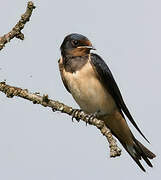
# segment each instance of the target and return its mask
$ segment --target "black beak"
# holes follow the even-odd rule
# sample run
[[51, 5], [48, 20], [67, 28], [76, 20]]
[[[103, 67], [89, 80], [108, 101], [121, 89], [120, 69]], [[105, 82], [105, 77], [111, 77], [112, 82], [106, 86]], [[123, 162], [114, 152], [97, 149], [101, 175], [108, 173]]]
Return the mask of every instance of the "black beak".
[[78, 46], [77, 48], [81, 49], [85, 48], [93, 50], [97, 50], [92, 46]]

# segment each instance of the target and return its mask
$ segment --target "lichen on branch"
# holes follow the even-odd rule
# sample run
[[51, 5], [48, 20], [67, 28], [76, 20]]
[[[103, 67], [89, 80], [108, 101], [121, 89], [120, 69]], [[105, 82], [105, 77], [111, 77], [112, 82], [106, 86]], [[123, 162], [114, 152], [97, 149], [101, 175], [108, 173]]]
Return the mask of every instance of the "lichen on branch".
[[[113, 137], [110, 130], [106, 127], [103, 121], [95, 118], [88, 114], [87, 114], [81, 110], [74, 109], [60, 102], [49, 99], [47, 95], [40, 96], [38, 93], [31, 93], [26, 89], [24, 89], [8, 85], [4, 82], [0, 82], [0, 91], [6, 94], [7, 97], [10, 98], [17, 96], [33, 102], [35, 104], [41, 104], [42, 106], [52, 108], [53, 112], [58, 111], [65, 113], [71, 116], [77, 120], [81, 120], [87, 123], [88, 124], [96, 126], [107, 139], [109, 143], [110, 151], [110, 157], [114, 157], [122, 155], [121, 154], [121, 149], [117, 146], [116, 141]], [[24, 27], [27, 22], [29, 21], [33, 11], [35, 8], [34, 3], [30, 1], [27, 5], [26, 12], [22, 15], [20, 20], [19, 21], [13, 28], [10, 32], [0, 37], [0, 50], [4, 49], [5, 44], [15, 37], [22, 40], [24, 39], [24, 35], [21, 31]]]
[[67, 114], [78, 120], [78, 121], [81, 120], [87, 123], [88, 124], [96, 126], [107, 139], [109, 143], [110, 151], [110, 157], [114, 157], [122, 155], [121, 154], [121, 149], [117, 146], [116, 141], [113, 137], [110, 130], [106, 127], [103, 121], [91, 116], [91, 115], [85, 113], [84, 111], [80, 110], [73, 109], [73, 108], [66, 105], [58, 101], [53, 100], [48, 98], [48, 95], [45, 95], [41, 96], [37, 93], [30, 93], [27, 89], [23, 89], [21, 88], [8, 85], [4, 82], [0, 82], [0, 91], [4, 93], [5, 93], [8, 98], [13, 98], [11, 97], [17, 96], [33, 102], [35, 104], [39, 104], [45, 107], [50, 107], [55, 113], [55, 111], [59, 111]]
[[33, 11], [33, 9], [35, 9], [34, 3], [30, 1], [31, 2], [28, 2], [27, 6], [26, 11], [21, 17], [21, 18], [18, 22], [9, 33], [6, 34], [1, 37], [0, 38], [0, 50], [2, 50], [4, 48], [5, 44], [9, 42], [9, 41], [15, 37], [22, 40], [24, 39], [24, 35], [21, 31], [24, 27], [27, 22], [29, 21]]

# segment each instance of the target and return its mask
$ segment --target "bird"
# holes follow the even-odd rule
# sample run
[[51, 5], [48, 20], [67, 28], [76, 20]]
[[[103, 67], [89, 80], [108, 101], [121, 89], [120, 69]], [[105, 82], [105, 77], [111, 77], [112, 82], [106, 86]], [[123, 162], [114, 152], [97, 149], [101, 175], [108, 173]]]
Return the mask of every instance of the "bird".
[[66, 36], [63, 41], [60, 47], [61, 56], [58, 62], [61, 78], [66, 89], [73, 97], [77, 104], [79, 105], [80, 109], [89, 114], [95, 115], [98, 119], [103, 120], [105, 124], [111, 131], [113, 135], [117, 138], [128, 153], [137, 164], [144, 172], [146, 171], [141, 162], [142, 158], [151, 168], [154, 165], [149, 161], [157, 156], [147, 148], [140, 142], [136, 139], [129, 127], [127, 123], [126, 118], [130, 121], [147, 142], [149, 142], [137, 125], [129, 111], [123, 99], [122, 95], [116, 82], [108, 66], [105, 62], [100, 56], [96, 54], [91, 52], [91, 50], [96, 50], [89, 39], [83, 35], [75, 33], [73, 33]]

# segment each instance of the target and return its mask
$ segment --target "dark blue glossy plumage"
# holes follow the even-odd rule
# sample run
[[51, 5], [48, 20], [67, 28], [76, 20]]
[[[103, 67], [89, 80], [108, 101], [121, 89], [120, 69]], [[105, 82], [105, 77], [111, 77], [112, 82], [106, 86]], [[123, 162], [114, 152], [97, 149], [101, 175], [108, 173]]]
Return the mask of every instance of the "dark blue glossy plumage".
[[114, 99], [119, 109], [123, 116], [123, 112], [125, 114], [134, 126], [145, 139], [149, 142], [145, 136], [143, 134], [135, 122], [128, 109], [123, 99], [120, 91], [109, 68], [102, 58], [98, 55], [93, 53], [91, 53], [91, 59], [92, 63], [98, 74], [104, 86], [112, 96]]
[[[85, 36], [78, 34], [71, 34], [66, 36], [61, 46], [61, 51], [62, 57], [59, 62], [59, 67], [62, 79], [64, 84], [66, 88], [72, 95], [81, 108], [85, 111], [90, 113], [97, 112], [98, 109], [105, 113], [105, 116], [100, 116], [99, 118], [104, 121], [106, 126], [110, 128], [111, 131], [120, 142], [129, 154], [142, 170], [145, 171], [145, 170], [140, 161], [143, 158], [147, 164], [151, 167], [153, 167], [149, 159], [152, 159], [156, 157], [154, 153], [153, 153], [135, 138], [133, 134], [129, 128], [124, 116], [126, 115], [127, 117], [143, 137], [149, 142], [138, 127], [130, 113], [123, 99], [120, 91], [109, 68], [102, 58], [96, 54], [90, 53], [90, 49], [94, 49], [91, 42]], [[113, 111], [109, 111], [111, 107], [114, 108]], [[94, 100], [96, 96], [97, 101]]]

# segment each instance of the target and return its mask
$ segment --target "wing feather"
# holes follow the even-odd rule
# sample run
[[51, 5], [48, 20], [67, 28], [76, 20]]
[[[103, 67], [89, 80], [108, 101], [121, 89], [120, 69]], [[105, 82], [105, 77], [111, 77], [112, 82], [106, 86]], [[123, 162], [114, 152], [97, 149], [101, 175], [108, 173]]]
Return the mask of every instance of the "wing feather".
[[96, 54], [91, 53], [91, 64], [92, 64], [94, 68], [97, 72], [102, 83], [108, 91], [111, 94], [115, 101], [122, 115], [124, 114], [121, 112], [125, 112], [124, 113], [134, 126], [138, 131], [144, 138], [147, 142], [149, 142], [142, 132], [141, 131], [134, 120], [129, 111], [124, 101], [120, 91], [109, 68], [102, 58]]

